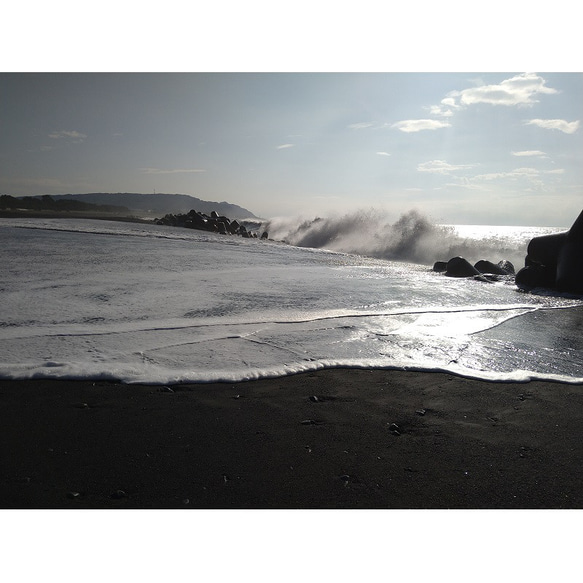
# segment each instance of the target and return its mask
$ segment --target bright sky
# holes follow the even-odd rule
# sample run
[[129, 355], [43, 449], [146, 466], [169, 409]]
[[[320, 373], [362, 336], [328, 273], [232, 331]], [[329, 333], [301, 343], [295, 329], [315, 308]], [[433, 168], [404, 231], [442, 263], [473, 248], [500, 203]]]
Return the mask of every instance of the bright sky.
[[204, 199], [236, 203], [265, 218], [286, 215], [324, 215], [373, 207], [397, 214], [415, 207], [440, 222], [569, 226], [583, 208], [583, 73], [466, 72], [446, 73], [245, 73], [17, 73], [0, 74], [0, 193], [13, 196], [94, 192], [184, 193]]

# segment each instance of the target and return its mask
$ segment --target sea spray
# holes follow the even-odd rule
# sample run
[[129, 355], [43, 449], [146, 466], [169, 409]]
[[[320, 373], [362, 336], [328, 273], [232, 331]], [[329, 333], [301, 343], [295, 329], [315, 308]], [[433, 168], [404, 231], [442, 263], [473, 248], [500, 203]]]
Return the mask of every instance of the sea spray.
[[382, 211], [372, 209], [356, 211], [342, 215], [309, 219], [301, 218], [272, 218], [261, 227], [269, 232], [270, 238], [301, 247], [319, 248], [388, 260], [430, 265], [439, 260], [445, 261], [455, 256], [462, 256], [473, 262], [483, 259], [497, 262], [503, 259], [509, 260], [519, 269], [524, 263], [528, 238], [506, 237], [494, 232], [488, 237], [465, 237], [460, 235], [455, 226], [438, 224], [415, 209], [407, 212], [393, 222], [388, 214]]

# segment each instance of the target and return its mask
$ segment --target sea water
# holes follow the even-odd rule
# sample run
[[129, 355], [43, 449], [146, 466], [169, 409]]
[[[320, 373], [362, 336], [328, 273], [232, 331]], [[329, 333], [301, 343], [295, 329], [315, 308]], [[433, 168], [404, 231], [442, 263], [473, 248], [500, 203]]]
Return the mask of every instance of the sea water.
[[434, 261], [461, 254], [471, 261], [509, 259], [522, 268], [529, 238], [560, 229], [437, 226], [418, 214], [405, 215], [395, 222], [380, 222], [377, 216], [356, 213], [351, 219], [272, 220], [261, 227], [269, 229], [271, 240], [250, 239], [158, 225], [74, 219], [0, 219], [0, 378], [110, 379], [130, 383], [232, 382], [334, 367], [364, 367], [440, 371], [493, 381], [543, 379], [583, 383], [583, 297], [545, 293], [520, 293], [511, 278], [492, 283], [446, 277], [431, 270]]

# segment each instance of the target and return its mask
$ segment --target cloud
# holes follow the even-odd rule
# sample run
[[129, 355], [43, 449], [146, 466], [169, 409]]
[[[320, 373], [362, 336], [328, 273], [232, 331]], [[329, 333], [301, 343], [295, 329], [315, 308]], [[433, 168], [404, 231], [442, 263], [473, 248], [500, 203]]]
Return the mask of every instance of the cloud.
[[276, 146], [277, 151], [278, 150], [285, 149], [289, 148], [294, 147], [294, 144], [288, 143], [284, 144], [283, 144]]
[[[448, 108], [444, 108], [438, 105], [434, 105], [426, 108], [430, 113], [432, 115], [444, 117], [452, 117], [454, 114], [452, 110]], [[442, 102], [443, 105], [448, 105], [443, 103], [444, 99]]]
[[527, 150], [525, 151], [513, 151], [511, 152], [513, 156], [523, 157], [527, 156], [531, 156], [546, 157], [546, 153], [538, 150]]
[[348, 125], [347, 127], [351, 129], [363, 129], [368, 128], [373, 126], [374, 124], [370, 122], [359, 122], [361, 123], [356, 123]]
[[579, 127], [580, 122], [577, 120], [572, 122], [568, 122], [564, 120], [558, 119], [531, 119], [533, 120], [524, 121], [525, 125], [535, 125], [545, 129], [554, 129], [558, 130], [567, 134], [572, 134], [576, 132]]
[[76, 143], [80, 143], [87, 138], [87, 135], [77, 131], [73, 130], [61, 130], [59, 131], [54, 131], [48, 135], [49, 138], [56, 139], [65, 139], [72, 140]]
[[537, 96], [541, 94], [557, 94], [557, 90], [546, 86], [546, 80], [534, 73], [525, 73], [505, 80], [498, 84], [486, 85], [450, 92], [442, 104], [450, 106], [467, 106], [482, 103], [507, 106], [528, 106], [538, 103]]
[[434, 160], [422, 163], [417, 166], [417, 170], [420, 172], [436, 173], [439, 174], [450, 175], [460, 170], [464, 170], [473, 167], [473, 165], [454, 165], [450, 164], [445, 161], [441, 160]]
[[391, 156], [391, 154], [387, 152], [383, 151], [379, 151], [375, 153], [378, 155], [383, 156]]
[[191, 173], [202, 173], [207, 170], [194, 168], [195, 169], [169, 169], [147, 168], [139, 168], [140, 171], [145, 174], [168, 174]]
[[478, 175], [473, 177], [473, 180], [494, 180], [508, 178], [522, 178], [520, 177], [532, 178], [537, 177], [540, 173], [538, 169], [527, 167], [522, 168], [518, 168], [511, 171], [505, 172], [493, 173]]
[[452, 127], [449, 123], [436, 120], [426, 119], [418, 119], [416, 120], [404, 120], [393, 124], [391, 127], [407, 133], [416, 132], [426, 130], [434, 130], [446, 127]]

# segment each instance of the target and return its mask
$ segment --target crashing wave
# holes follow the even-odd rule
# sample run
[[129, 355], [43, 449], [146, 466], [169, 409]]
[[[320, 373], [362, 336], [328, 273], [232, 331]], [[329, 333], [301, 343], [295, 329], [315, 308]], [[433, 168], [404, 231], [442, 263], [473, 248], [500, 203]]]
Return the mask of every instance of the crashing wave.
[[480, 239], [459, 236], [454, 226], [440, 225], [416, 210], [407, 211], [392, 223], [388, 214], [372, 209], [352, 212], [340, 216], [320, 217], [308, 220], [301, 218], [274, 218], [263, 224], [262, 228], [268, 231], [271, 238], [302, 247], [319, 248], [389, 260], [431, 265], [438, 260], [445, 260], [461, 255], [471, 261], [486, 259], [496, 262], [503, 259], [509, 260], [518, 266], [524, 262], [528, 240], [519, 241], [494, 235]]

